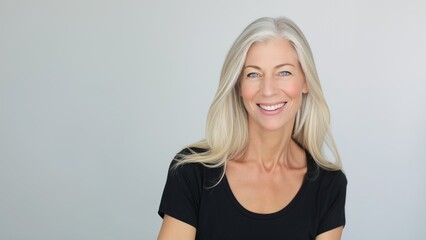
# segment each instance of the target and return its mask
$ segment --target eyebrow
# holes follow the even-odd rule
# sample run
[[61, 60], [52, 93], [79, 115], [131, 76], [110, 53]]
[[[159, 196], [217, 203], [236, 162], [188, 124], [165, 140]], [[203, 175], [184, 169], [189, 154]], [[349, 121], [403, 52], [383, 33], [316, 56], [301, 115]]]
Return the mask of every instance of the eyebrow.
[[[289, 63], [282, 63], [284, 64], [280, 64], [274, 67], [274, 69], [279, 68], [284, 66], [288, 66], [286, 65], [294, 67], [294, 65]], [[247, 65], [242, 69], [245, 69], [249, 67], [254, 68], [260, 70], [262, 69], [258, 66], [254, 65]]]

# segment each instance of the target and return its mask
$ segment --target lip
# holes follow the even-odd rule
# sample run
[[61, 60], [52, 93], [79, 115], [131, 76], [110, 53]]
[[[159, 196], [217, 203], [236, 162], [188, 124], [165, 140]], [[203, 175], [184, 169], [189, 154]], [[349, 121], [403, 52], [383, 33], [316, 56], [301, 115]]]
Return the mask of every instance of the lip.
[[[283, 110], [287, 103], [285, 100], [284, 102], [270, 103], [260, 103], [256, 104], [262, 113], [266, 115], [274, 115], [278, 114], [283, 111]], [[279, 107], [273, 110], [269, 110], [264, 108], [273, 107], [271, 106]], [[281, 105], [283, 106], [280, 106]]]

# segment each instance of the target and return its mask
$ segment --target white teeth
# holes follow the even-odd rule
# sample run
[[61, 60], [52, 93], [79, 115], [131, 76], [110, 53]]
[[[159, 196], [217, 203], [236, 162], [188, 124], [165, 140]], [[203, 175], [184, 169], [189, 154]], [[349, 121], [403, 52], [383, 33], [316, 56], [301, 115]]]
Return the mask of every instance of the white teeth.
[[265, 110], [272, 111], [280, 108], [284, 106], [286, 104], [284, 103], [279, 103], [281, 104], [271, 105], [265, 105], [259, 104], [260, 107]]

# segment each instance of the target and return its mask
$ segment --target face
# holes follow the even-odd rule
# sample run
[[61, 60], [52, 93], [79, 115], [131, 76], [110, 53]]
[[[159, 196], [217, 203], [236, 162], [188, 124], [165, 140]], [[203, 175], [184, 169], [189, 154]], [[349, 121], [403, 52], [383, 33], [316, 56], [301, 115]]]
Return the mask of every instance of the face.
[[280, 39], [271, 39], [265, 42], [254, 43], [250, 48], [247, 54], [241, 77], [241, 96], [248, 114], [249, 128], [256, 128], [262, 130], [274, 131], [286, 128], [292, 130], [297, 111], [300, 109], [302, 101], [302, 94], [307, 92], [307, 88], [304, 75], [299, 63], [296, 52], [289, 41]]

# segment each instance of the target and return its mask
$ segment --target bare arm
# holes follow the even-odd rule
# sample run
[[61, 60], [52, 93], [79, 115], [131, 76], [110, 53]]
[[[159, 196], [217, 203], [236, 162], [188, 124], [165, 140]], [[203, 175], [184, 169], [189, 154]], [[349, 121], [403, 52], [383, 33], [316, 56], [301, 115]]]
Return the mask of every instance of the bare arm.
[[160, 240], [195, 240], [196, 229], [192, 226], [168, 215], [164, 215], [163, 222], [157, 239]]
[[315, 240], [341, 240], [341, 238], [343, 230], [343, 226], [339, 227], [338, 227], [323, 233], [317, 236]]

